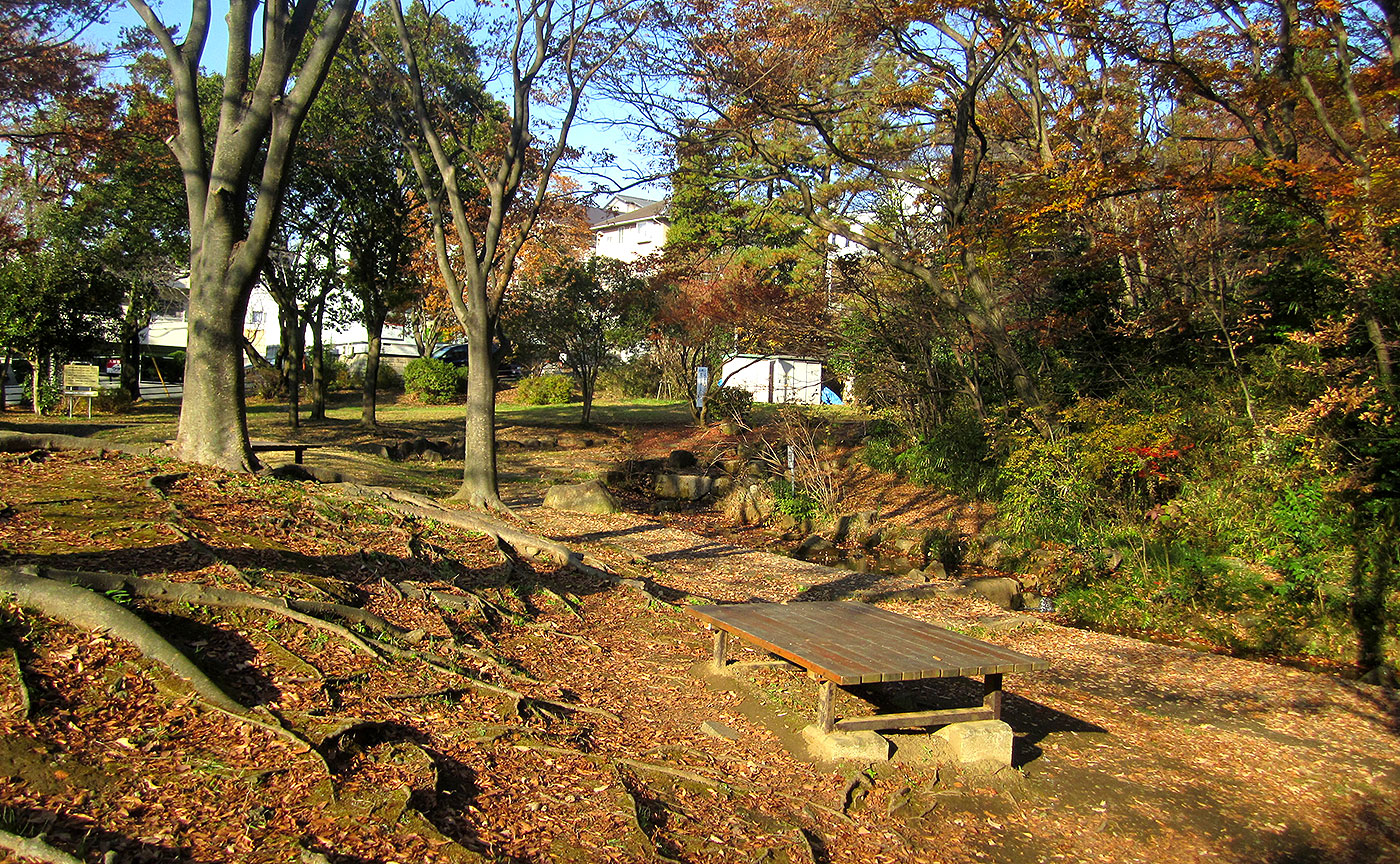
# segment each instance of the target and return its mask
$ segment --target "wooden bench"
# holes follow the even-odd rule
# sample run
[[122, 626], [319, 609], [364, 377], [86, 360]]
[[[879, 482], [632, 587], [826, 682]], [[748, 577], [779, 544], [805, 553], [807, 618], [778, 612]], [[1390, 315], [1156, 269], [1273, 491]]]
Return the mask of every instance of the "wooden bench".
[[[728, 641], [731, 635], [807, 670], [820, 680], [817, 705], [817, 726], [826, 732], [926, 727], [974, 720], [1001, 719], [1003, 674], [1048, 669], [1049, 662], [866, 604], [854, 602], [795, 602], [786, 604], [754, 603], [689, 607], [686, 611], [715, 630], [714, 663], [718, 669], [725, 667]], [[885, 714], [837, 720], [834, 716], [835, 686], [979, 675], [984, 681], [982, 706]]]
[[291, 451], [294, 455], [294, 462], [300, 465], [303, 461], [303, 455], [306, 450], [321, 446], [322, 445], [289, 442], [250, 441], [250, 447], [253, 453]]
[[[275, 442], [254, 440], [249, 442], [252, 453], [269, 452], [282, 452], [291, 451], [294, 455], [294, 462], [302, 465], [304, 452], [309, 449], [317, 448], [324, 445], [290, 442]], [[164, 443], [168, 446], [172, 446], [176, 443], [175, 439], [167, 439]]]

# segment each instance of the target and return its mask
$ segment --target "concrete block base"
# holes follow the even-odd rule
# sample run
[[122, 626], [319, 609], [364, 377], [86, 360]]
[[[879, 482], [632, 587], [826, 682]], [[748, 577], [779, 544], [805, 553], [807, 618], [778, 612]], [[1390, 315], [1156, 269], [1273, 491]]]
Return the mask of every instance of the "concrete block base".
[[823, 761], [856, 760], [867, 762], [887, 761], [889, 757], [890, 742], [874, 731], [843, 732], [835, 731], [828, 734], [813, 724], [802, 729], [802, 736], [812, 757]]
[[951, 754], [961, 764], [994, 763], [1000, 766], [1011, 766], [1013, 733], [1008, 724], [998, 720], [983, 720], [950, 724], [936, 731], [932, 736], [946, 743]]

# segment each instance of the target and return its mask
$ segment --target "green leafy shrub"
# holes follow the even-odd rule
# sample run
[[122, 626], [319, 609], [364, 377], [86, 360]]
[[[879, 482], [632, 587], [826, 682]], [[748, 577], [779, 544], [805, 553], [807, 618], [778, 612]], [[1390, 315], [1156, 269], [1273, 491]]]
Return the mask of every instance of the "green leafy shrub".
[[654, 359], [649, 356], [640, 356], [620, 366], [600, 371], [596, 386], [598, 392], [624, 398], [652, 397], [656, 395], [662, 374]]
[[871, 423], [863, 455], [864, 460], [870, 467], [897, 475], [915, 484], [942, 488], [955, 493], [981, 498], [993, 493], [997, 486], [997, 468], [990, 458], [990, 450], [979, 420], [970, 412], [955, 415], [930, 434], [911, 441], [903, 431], [890, 422], [878, 420]]
[[1083, 542], [1096, 491], [1094, 480], [1086, 462], [1081, 442], [1074, 438], [1067, 437], [1053, 442], [1038, 438], [1029, 441], [1006, 458], [1001, 472], [1005, 488], [998, 511], [1014, 532], [1042, 541], [1058, 540], [1075, 546]]
[[813, 517], [821, 511], [821, 504], [816, 498], [784, 478], [774, 478], [769, 485], [774, 497], [774, 510], [794, 519], [800, 520]]
[[328, 390], [346, 390], [352, 388], [350, 369], [343, 358], [336, 356], [328, 356], [325, 361], [325, 376]]
[[[38, 389], [39, 413], [44, 414], [52, 414], [61, 406], [63, 395], [63, 388], [60, 380], [50, 379], [40, 381]], [[34, 395], [33, 379], [32, 375], [23, 382], [22, 387], [21, 404], [32, 408]]]
[[737, 387], [717, 386], [707, 393], [705, 401], [708, 422], [712, 423], [735, 422], [747, 424], [752, 414], [753, 396], [749, 391]]
[[413, 360], [406, 366], [403, 377], [405, 390], [427, 404], [444, 404], [450, 402], [461, 390], [461, 378], [457, 367], [441, 359], [421, 357]]
[[516, 386], [516, 401], [528, 405], [543, 405], [566, 404], [573, 400], [573, 380], [567, 376], [556, 374], [547, 374], [527, 377], [521, 380]]
[[93, 399], [93, 410], [108, 414], [123, 414], [132, 407], [132, 399], [130, 395], [124, 388], [116, 387], [105, 387], [100, 389]]
[[284, 395], [281, 376], [277, 370], [258, 367], [250, 371], [248, 382], [255, 396], [266, 399], [276, 399]]
[[1276, 530], [1271, 533], [1274, 549], [1267, 562], [1278, 568], [1284, 578], [1284, 590], [1294, 601], [1323, 600], [1323, 589], [1328, 571], [1333, 569], [1328, 559], [1338, 537], [1345, 531], [1319, 481], [1314, 481], [1281, 488], [1277, 499], [1270, 512], [1270, 521]]

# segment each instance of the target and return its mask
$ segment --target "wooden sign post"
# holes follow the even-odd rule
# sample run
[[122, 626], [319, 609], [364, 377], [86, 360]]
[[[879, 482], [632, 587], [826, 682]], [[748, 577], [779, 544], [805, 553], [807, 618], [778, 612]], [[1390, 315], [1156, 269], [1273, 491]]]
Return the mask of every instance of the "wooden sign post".
[[64, 369], [64, 395], [68, 402], [68, 415], [71, 419], [73, 412], [73, 404], [76, 398], [86, 397], [88, 401], [88, 417], [91, 418], [92, 400], [99, 388], [99, 369], [96, 365], [80, 364], [65, 364]]

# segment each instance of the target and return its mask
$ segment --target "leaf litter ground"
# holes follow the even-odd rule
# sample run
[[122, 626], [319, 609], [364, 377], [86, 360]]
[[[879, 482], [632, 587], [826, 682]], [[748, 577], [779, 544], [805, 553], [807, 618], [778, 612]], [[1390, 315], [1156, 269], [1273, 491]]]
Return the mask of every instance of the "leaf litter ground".
[[[491, 539], [437, 524], [415, 523], [325, 489], [180, 466], [168, 498], [203, 548], [173, 530], [171, 508], [145, 482], [178, 466], [140, 459], [63, 454], [0, 461], [1, 566], [31, 563], [71, 570], [96, 569], [364, 606], [479, 677], [524, 693], [527, 700], [498, 699], [437, 666], [411, 659], [374, 660], [334, 637], [269, 614], [124, 600], [245, 704], [265, 704], [320, 747], [320, 758], [254, 727], [197, 707], [128, 645], [5, 605], [1, 635], [16, 650], [31, 709], [20, 717], [17, 682], [7, 680], [0, 731], [0, 828], [34, 835], [93, 862], [112, 850], [120, 861], [286, 861], [317, 852], [332, 861], [1035, 861], [1382, 861], [1399, 859], [1400, 712], [1387, 692], [1326, 676], [1033, 622], [1003, 629], [991, 607], [963, 598], [904, 599], [894, 590], [883, 606], [1052, 660], [1050, 672], [1009, 677], [1006, 717], [1017, 732], [1016, 769], [987, 776], [899, 756], [919, 752], [919, 736], [896, 736], [896, 760], [869, 770], [808, 764], [783, 748], [810, 709], [812, 684], [791, 671], [763, 668], [722, 687], [695, 673], [709, 645], [686, 616], [623, 587], [537, 564], [504, 566]], [[806, 565], [721, 544], [637, 516], [577, 517], [526, 509], [538, 529], [679, 596], [786, 599], [820, 586], [823, 575]], [[733, 743], [699, 733], [701, 721], [720, 720], [741, 734]], [[618, 719], [549, 707], [560, 702], [605, 709]], [[947, 697], [946, 683], [913, 688], [930, 700]], [[842, 711], [870, 710], [843, 694]], [[426, 591], [469, 602], [437, 604]]]

